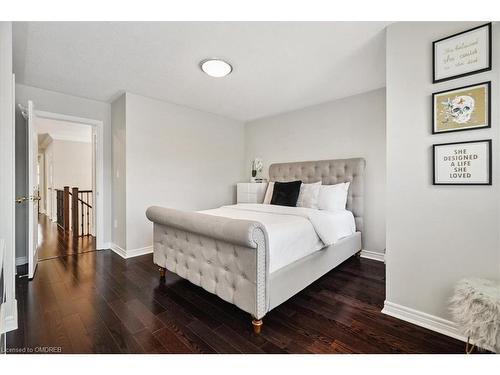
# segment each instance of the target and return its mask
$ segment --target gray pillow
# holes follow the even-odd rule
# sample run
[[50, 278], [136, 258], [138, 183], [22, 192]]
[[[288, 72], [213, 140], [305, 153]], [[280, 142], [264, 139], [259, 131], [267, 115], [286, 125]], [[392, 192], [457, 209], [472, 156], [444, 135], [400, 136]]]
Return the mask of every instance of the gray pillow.
[[320, 190], [322, 183], [320, 180], [319, 182], [307, 184], [303, 184], [301, 185], [298, 199], [297, 203], [297, 207], [305, 207], [309, 208], [318, 209], [318, 201]]

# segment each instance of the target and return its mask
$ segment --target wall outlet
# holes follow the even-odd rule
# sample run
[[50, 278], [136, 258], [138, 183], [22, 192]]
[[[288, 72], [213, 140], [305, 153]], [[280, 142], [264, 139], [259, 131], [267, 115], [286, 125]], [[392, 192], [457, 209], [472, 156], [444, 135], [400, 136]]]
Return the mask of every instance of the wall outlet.
[[115, 218], [114, 223], [114, 227], [115, 229], [118, 228], [118, 222]]

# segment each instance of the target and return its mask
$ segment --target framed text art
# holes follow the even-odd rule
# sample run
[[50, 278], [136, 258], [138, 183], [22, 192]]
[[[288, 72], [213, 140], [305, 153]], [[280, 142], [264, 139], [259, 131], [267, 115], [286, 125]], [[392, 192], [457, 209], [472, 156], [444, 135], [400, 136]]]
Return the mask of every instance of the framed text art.
[[492, 62], [492, 56], [491, 52], [492, 46], [492, 25], [489, 23], [433, 42], [433, 83], [440, 82], [482, 72], [491, 70]]
[[492, 185], [491, 175], [492, 153], [492, 144], [491, 140], [480, 140], [474, 141], [439, 144], [433, 145], [433, 185]]
[[474, 85], [457, 88], [439, 92], [432, 94], [432, 134], [477, 129], [491, 127], [490, 122], [491, 109], [490, 105], [491, 91], [491, 82], [485, 82]]

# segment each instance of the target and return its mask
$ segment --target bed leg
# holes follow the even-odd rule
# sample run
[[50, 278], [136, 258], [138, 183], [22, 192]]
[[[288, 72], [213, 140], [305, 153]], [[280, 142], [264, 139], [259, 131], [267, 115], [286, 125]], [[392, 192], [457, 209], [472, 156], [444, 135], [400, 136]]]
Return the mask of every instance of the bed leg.
[[356, 253], [356, 257], [359, 258], [361, 257], [361, 250]]
[[261, 333], [261, 330], [263, 323], [262, 319], [252, 319], [252, 322], [254, 333], [258, 335], [259, 334]]
[[158, 269], [160, 274], [160, 278], [165, 278], [166, 268], [162, 267], [159, 267]]

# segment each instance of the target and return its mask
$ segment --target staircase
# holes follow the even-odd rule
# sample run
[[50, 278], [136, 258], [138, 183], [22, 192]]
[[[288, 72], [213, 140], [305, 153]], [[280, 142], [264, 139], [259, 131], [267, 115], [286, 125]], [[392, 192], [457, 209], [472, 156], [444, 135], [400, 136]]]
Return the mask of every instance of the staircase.
[[94, 214], [93, 210], [94, 202], [93, 190], [81, 190], [77, 187], [72, 187], [66, 186], [62, 189], [56, 189], [57, 209], [57, 224], [66, 231], [71, 231], [74, 236], [93, 236], [93, 226]]

